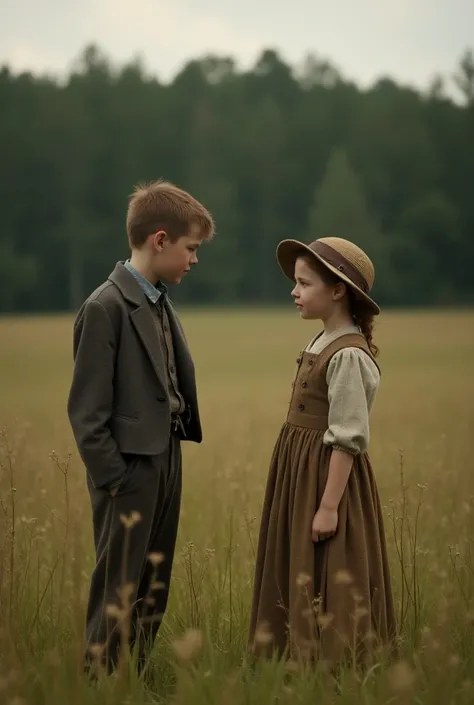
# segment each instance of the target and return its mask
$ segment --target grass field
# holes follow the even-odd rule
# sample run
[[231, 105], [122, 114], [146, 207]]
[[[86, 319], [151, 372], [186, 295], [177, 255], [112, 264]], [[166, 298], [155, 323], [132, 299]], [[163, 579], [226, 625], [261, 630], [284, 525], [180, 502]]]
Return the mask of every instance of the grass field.
[[401, 634], [401, 661], [376, 667], [362, 677], [348, 670], [336, 684], [318, 671], [289, 672], [275, 662], [250, 668], [245, 650], [259, 513], [272, 446], [286, 412], [297, 353], [317, 329], [288, 311], [189, 313], [182, 315], [196, 363], [205, 437], [203, 444], [185, 446], [183, 506], [170, 605], [153, 656], [153, 680], [149, 686], [133, 677], [107, 678], [91, 687], [81, 675], [83, 621], [88, 579], [93, 563], [89, 507], [84, 472], [73, 444], [65, 409], [71, 373], [71, 318], [0, 319], [0, 483], [0, 704], [74, 705], [163, 702], [229, 705], [279, 703], [418, 703], [440, 705], [474, 702], [474, 313], [388, 313], [379, 320], [376, 339], [381, 349], [382, 383], [373, 413], [371, 452], [383, 504]]

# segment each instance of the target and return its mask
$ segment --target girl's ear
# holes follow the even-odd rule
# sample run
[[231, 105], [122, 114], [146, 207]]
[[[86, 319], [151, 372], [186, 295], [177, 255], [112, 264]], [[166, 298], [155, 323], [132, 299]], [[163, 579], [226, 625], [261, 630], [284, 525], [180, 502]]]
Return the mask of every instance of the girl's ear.
[[333, 300], [338, 301], [342, 300], [346, 294], [347, 292], [347, 287], [345, 283], [341, 281], [340, 281], [335, 284], [334, 289], [333, 296]]

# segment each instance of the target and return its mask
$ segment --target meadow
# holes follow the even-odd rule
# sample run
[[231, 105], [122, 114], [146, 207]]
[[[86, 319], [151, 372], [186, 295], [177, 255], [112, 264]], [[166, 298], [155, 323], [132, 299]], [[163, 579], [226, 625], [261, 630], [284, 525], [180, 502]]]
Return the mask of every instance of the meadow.
[[66, 705], [170, 703], [253, 705], [306, 703], [472, 705], [474, 698], [474, 312], [387, 312], [379, 318], [375, 339], [381, 350], [382, 382], [373, 412], [370, 451], [382, 500], [400, 630], [400, 652], [396, 661], [376, 664], [363, 674], [349, 668], [334, 679], [318, 669], [290, 669], [281, 663], [250, 664], [245, 650], [260, 510], [271, 451], [286, 412], [297, 354], [318, 327], [300, 322], [292, 310], [226, 311], [184, 311], [182, 318], [196, 363], [204, 432], [202, 445], [185, 444], [183, 502], [170, 604], [153, 654], [148, 682], [126, 672], [92, 685], [82, 675], [82, 633], [89, 574], [93, 566], [92, 534], [85, 474], [74, 445], [65, 411], [72, 368], [71, 317], [3, 318], [0, 327], [0, 703], [12, 705]]

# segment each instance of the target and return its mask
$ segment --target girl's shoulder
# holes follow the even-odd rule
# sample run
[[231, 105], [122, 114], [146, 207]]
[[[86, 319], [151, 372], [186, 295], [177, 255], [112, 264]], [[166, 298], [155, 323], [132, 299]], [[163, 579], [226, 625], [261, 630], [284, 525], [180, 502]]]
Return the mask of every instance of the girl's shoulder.
[[326, 347], [319, 357], [318, 361], [320, 370], [327, 376], [328, 372], [343, 368], [348, 371], [351, 369], [359, 368], [361, 373], [365, 372], [370, 375], [380, 379], [381, 371], [380, 366], [371, 352], [368, 344], [362, 333], [355, 333], [342, 336]]
[[360, 374], [364, 379], [373, 380], [377, 384], [381, 375], [379, 366], [367, 345], [355, 346], [348, 345], [334, 352], [334, 353], [328, 361], [327, 368], [327, 375], [330, 376], [336, 372], [342, 372]]
[[328, 361], [336, 354], [347, 349], [360, 350], [372, 357], [367, 341], [362, 333], [349, 331], [331, 340], [328, 340], [326, 345], [318, 353], [321, 360]]

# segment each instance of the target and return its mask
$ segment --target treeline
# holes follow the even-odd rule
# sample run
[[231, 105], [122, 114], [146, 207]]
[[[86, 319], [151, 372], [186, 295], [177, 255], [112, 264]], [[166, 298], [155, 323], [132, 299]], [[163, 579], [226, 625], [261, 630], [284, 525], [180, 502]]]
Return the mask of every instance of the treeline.
[[304, 65], [293, 70], [273, 50], [265, 50], [251, 71], [239, 71], [231, 58], [207, 57], [191, 62], [167, 85], [149, 77], [138, 62], [116, 68], [93, 46], [86, 49], [66, 82], [27, 74], [13, 75], [6, 66], [0, 72], [0, 312], [76, 309], [86, 295], [105, 278], [117, 260], [128, 256], [125, 228], [126, 201], [134, 183], [164, 177], [188, 189], [213, 211], [219, 231], [213, 244], [202, 248], [200, 264], [174, 297], [180, 301], [219, 304], [280, 301], [289, 290], [275, 262], [275, 244], [285, 236], [310, 240], [327, 234], [348, 237], [367, 249], [377, 265], [376, 297], [385, 305], [437, 305], [474, 302], [474, 57], [468, 50], [450, 80], [459, 88], [459, 103], [446, 96], [446, 80], [438, 76], [425, 91], [417, 91], [383, 78], [367, 91], [346, 80], [329, 62], [309, 56]]

